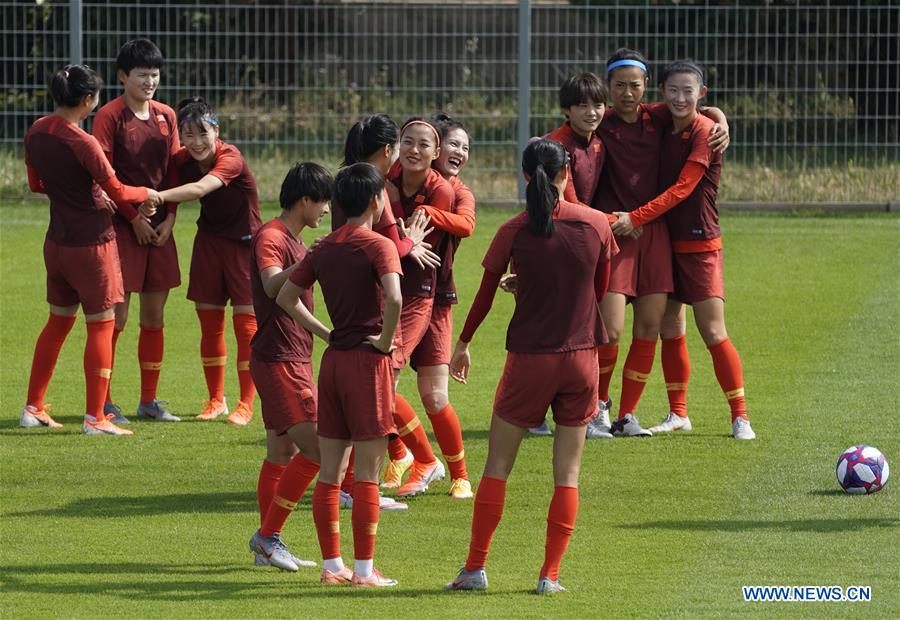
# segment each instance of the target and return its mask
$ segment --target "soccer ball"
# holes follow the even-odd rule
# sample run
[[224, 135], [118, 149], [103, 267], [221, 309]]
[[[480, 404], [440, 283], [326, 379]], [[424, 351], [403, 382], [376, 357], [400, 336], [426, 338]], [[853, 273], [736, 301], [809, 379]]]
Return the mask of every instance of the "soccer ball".
[[889, 476], [889, 465], [884, 456], [878, 449], [865, 445], [858, 445], [848, 449], [841, 454], [837, 462], [836, 471], [837, 481], [845, 492], [853, 494], [868, 494], [877, 492], [887, 483]]

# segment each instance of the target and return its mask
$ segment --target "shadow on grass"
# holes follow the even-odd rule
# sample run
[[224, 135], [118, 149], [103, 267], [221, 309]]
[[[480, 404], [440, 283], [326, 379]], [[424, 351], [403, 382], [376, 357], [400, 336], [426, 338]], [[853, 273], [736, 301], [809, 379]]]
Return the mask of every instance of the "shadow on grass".
[[818, 489], [809, 492], [809, 495], [822, 496], [834, 496], [853, 497], [852, 494], [847, 493], [840, 489]]
[[716, 520], [654, 521], [616, 526], [627, 529], [651, 529], [730, 532], [742, 532], [760, 530], [779, 530], [791, 532], [837, 532], [856, 531], [871, 528], [900, 528], [900, 519], [882, 518], [852, 518], [844, 519], [808, 519], [786, 520]]

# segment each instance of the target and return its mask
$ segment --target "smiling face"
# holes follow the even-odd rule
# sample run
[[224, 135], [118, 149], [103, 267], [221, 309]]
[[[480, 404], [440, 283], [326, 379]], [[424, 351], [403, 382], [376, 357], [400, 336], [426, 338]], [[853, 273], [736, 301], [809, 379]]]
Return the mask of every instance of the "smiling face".
[[645, 91], [647, 79], [643, 70], [638, 67], [626, 66], [615, 69], [609, 79], [610, 95], [615, 111], [621, 116], [627, 116], [635, 114], [638, 106], [641, 102]]
[[405, 171], [414, 172], [426, 171], [440, 154], [440, 148], [437, 143], [435, 133], [432, 129], [425, 125], [419, 123], [415, 123], [408, 126], [401, 135], [399, 146], [399, 161]]
[[117, 76], [120, 82], [123, 84], [126, 98], [137, 103], [144, 103], [152, 100], [159, 85], [160, 79], [160, 68], [135, 67], [127, 74], [121, 70], [117, 70]]
[[304, 226], [311, 228], [318, 228], [325, 214], [330, 213], [329, 205], [329, 201], [324, 201], [316, 202], [308, 197], [303, 198], [302, 210]]
[[193, 123], [189, 123], [180, 128], [181, 143], [185, 146], [192, 157], [199, 162], [211, 162], [215, 156], [216, 148], [216, 141], [218, 137], [218, 127], [209, 124], [202, 121], [199, 125]]
[[588, 136], [594, 132], [602, 121], [605, 110], [605, 102], [595, 102], [590, 100], [570, 107], [563, 110], [573, 131], [579, 135]]
[[435, 162], [435, 168], [443, 175], [447, 177], [454, 177], [459, 175], [461, 170], [466, 164], [469, 158], [469, 137], [467, 132], [461, 128], [457, 127], [448, 130], [442, 142], [439, 156]]
[[681, 120], [690, 119], [696, 115], [698, 103], [706, 94], [708, 89], [701, 82], [697, 74], [690, 72], [678, 72], [670, 75], [660, 89], [666, 104], [673, 118]]

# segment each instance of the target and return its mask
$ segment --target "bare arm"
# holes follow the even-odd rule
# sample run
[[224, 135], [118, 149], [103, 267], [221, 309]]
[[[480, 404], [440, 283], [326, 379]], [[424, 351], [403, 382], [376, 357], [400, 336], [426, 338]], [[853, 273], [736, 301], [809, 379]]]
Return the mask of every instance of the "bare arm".
[[369, 342], [376, 348], [386, 353], [391, 352], [393, 339], [399, 320], [402, 303], [399, 274], [391, 272], [383, 275], [380, 279], [384, 294], [384, 306], [382, 328], [381, 334], [368, 337]]
[[161, 191], [160, 194], [163, 202], [181, 203], [199, 199], [224, 186], [224, 182], [215, 175], [207, 174], [198, 181]]
[[300, 265], [299, 261], [286, 269], [275, 266], [268, 267], [260, 271], [260, 277], [263, 288], [266, 294], [270, 298], [275, 298], [293, 271]]
[[287, 279], [276, 297], [276, 303], [290, 316], [305, 329], [328, 343], [330, 339], [330, 330], [317, 319], [301, 301], [301, 296], [304, 290]]

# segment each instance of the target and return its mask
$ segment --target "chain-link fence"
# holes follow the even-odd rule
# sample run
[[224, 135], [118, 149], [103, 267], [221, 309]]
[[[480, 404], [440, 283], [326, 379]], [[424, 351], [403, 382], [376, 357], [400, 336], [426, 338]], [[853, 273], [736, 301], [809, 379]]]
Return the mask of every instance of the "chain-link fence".
[[158, 97], [173, 105], [186, 96], [202, 95], [219, 107], [224, 138], [237, 144], [250, 159], [265, 199], [274, 197], [287, 164], [306, 158], [336, 166], [348, 126], [365, 113], [386, 111], [398, 120], [443, 109], [464, 120], [473, 132], [473, 157], [465, 175], [483, 203], [516, 199], [517, 152], [523, 138], [548, 132], [562, 121], [555, 97], [559, 83], [573, 71], [592, 70], [602, 74], [606, 57], [621, 45], [643, 50], [656, 74], [671, 59], [692, 58], [708, 68], [709, 102], [728, 114], [734, 143], [727, 156], [734, 174], [723, 179], [725, 196], [731, 199], [801, 201], [820, 195], [793, 182], [804, 175], [831, 179], [857, 169], [869, 197], [882, 201], [897, 200], [900, 145], [900, 7], [893, 2], [838, 4], [743, 2], [682, 4], [665, 2], [487, 4], [455, 1], [451, 4], [240, 2], [1, 2], [3, 61], [0, 89], [3, 120], [1, 171], [5, 196], [25, 193], [20, 143], [31, 121], [53, 109], [45, 87], [51, 71], [79, 56], [107, 79], [104, 101], [118, 95], [113, 62], [122, 42], [143, 35], [158, 43], [168, 59]]

